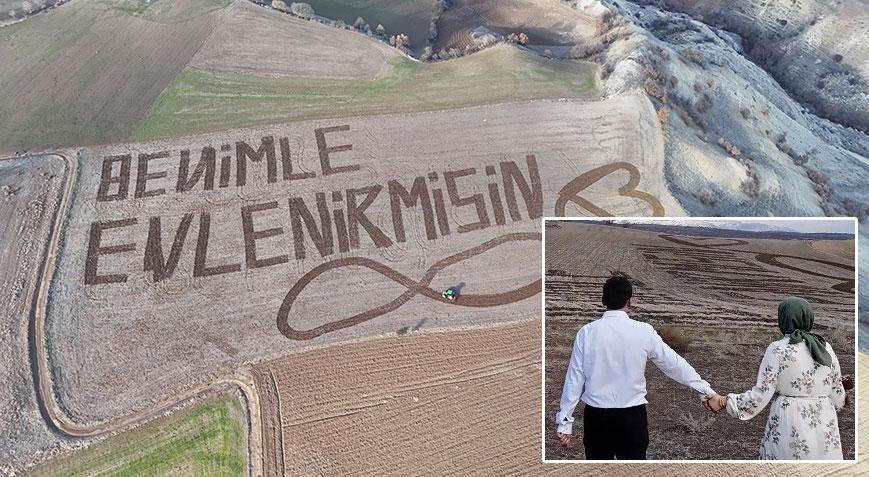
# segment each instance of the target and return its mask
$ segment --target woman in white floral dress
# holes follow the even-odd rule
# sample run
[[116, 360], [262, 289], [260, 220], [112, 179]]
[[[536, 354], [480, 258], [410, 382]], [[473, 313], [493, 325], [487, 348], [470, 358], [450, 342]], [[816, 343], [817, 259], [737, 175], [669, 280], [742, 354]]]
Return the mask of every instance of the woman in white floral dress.
[[813, 324], [813, 313], [808, 302], [801, 298], [788, 298], [779, 305], [779, 326], [785, 337], [770, 344], [761, 362], [756, 385], [745, 393], [713, 396], [711, 406], [714, 410], [725, 408], [729, 414], [742, 420], [752, 419], [771, 401], [771, 408], [760, 450], [760, 459], [843, 459], [837, 413], [845, 404], [845, 392], [838, 360], [831, 346], [811, 331]]

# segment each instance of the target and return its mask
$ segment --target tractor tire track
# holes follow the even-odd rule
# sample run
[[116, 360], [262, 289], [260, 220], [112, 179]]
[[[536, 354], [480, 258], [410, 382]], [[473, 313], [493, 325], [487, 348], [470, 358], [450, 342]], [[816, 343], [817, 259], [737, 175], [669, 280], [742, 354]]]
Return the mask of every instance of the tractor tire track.
[[248, 475], [261, 475], [261, 465], [260, 404], [253, 379], [243, 374], [222, 377], [202, 384], [138, 413], [131, 414], [112, 422], [89, 425], [75, 422], [67, 416], [56, 400], [47, 353], [45, 330], [48, 299], [59, 257], [64, 227], [71, 209], [71, 203], [78, 177], [78, 159], [73, 151], [52, 151], [47, 153], [63, 158], [66, 163], [63, 192], [50, 224], [49, 240], [46, 244], [33, 293], [27, 299], [32, 304], [28, 325], [29, 357], [38, 406], [47, 425], [54, 431], [67, 437], [83, 439], [101, 437], [140, 425], [195, 400], [200, 399], [232, 387], [236, 387], [243, 397], [243, 405], [246, 409], [248, 432], [247, 446], [248, 462]]

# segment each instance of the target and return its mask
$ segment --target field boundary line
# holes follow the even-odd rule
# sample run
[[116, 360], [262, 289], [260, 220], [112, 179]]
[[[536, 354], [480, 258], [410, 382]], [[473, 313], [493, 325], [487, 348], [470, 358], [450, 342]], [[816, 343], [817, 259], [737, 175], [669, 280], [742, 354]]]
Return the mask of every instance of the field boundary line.
[[[68, 437], [79, 438], [89, 438], [102, 437], [140, 425], [184, 406], [199, 398], [214, 394], [229, 386], [237, 388], [243, 396], [242, 403], [247, 409], [247, 422], [249, 430], [247, 438], [248, 475], [261, 475], [261, 462], [254, 458], [256, 445], [260, 445], [259, 412], [259, 399], [251, 378], [239, 372], [197, 385], [187, 391], [139, 412], [127, 415], [116, 420], [91, 426], [75, 422], [67, 416], [56, 400], [48, 361], [45, 332], [45, 321], [48, 309], [48, 295], [52, 286], [58, 260], [64, 225], [71, 210], [71, 201], [77, 180], [78, 168], [77, 152], [66, 150], [55, 150], [43, 154], [58, 156], [66, 162], [65, 175], [59, 202], [50, 225], [49, 239], [45, 247], [44, 256], [28, 301], [32, 303], [29, 319], [28, 334], [30, 365], [34, 381], [36, 399], [42, 416], [51, 429]], [[17, 157], [8, 157], [1, 160], [13, 159]]]

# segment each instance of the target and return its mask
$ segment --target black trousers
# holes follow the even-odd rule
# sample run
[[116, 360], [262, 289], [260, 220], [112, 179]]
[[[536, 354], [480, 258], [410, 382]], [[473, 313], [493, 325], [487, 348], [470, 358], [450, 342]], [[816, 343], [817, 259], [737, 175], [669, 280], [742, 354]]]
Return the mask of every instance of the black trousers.
[[586, 404], [584, 409], [583, 428], [583, 440], [585, 449], [586, 459], [593, 460], [645, 460], [649, 440], [646, 404], [625, 408], [596, 408]]

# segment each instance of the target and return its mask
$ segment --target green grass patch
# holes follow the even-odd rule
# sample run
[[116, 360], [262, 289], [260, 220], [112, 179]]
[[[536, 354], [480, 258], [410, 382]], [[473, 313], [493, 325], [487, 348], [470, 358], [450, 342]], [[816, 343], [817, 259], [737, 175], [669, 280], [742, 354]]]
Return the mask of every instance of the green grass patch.
[[352, 25], [358, 17], [362, 17], [370, 26], [372, 30], [376, 28], [378, 24], [382, 24], [389, 35], [403, 33], [409, 36], [411, 48], [419, 54], [424, 47], [429, 33], [430, 22], [435, 13], [435, 0], [307, 0], [317, 15], [336, 20], [340, 20]]
[[237, 476], [245, 473], [247, 464], [245, 420], [241, 403], [232, 395], [223, 395], [214, 397], [165, 417], [159, 418], [136, 429], [108, 438], [93, 445], [49, 462], [34, 470], [33, 475], [65, 476], [103, 475], [120, 476], [204, 475], [215, 476]]
[[392, 65], [390, 73], [377, 80], [346, 80], [287, 77], [265, 77], [231, 73], [219, 73], [190, 68], [183, 70], [157, 100], [149, 115], [132, 133], [133, 139], [142, 140], [222, 130], [230, 128], [304, 120], [391, 113], [426, 111], [535, 99], [570, 97], [597, 97], [594, 65], [582, 62], [549, 60], [511, 47], [503, 46], [447, 62], [419, 63], [403, 58]]
[[113, 2], [113, 7], [128, 14], [138, 15], [145, 11], [155, 0], [121, 0], [119, 1]]

